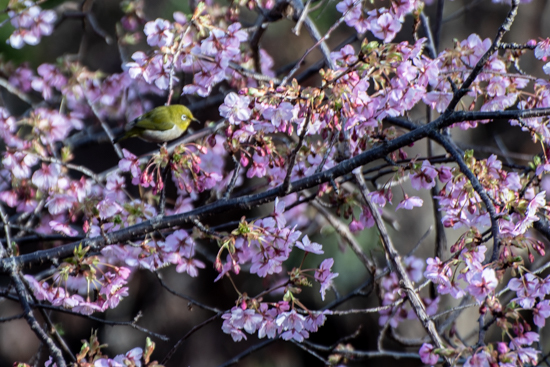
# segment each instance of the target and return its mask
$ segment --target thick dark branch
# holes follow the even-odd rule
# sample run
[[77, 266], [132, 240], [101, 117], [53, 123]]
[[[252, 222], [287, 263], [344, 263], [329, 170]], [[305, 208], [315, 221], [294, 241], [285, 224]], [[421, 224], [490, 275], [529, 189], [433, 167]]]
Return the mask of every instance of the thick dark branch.
[[[221, 200], [184, 213], [162, 218], [156, 218], [115, 232], [107, 233], [105, 237], [100, 236], [54, 248], [35, 252], [0, 261], [0, 272], [6, 273], [12, 262], [16, 265], [26, 265], [54, 260], [72, 255], [75, 248], [81, 244], [85, 247], [89, 245], [92, 251], [97, 251], [107, 245], [127, 241], [160, 230], [178, 227], [209, 215], [239, 209], [247, 210], [253, 207], [272, 201], [276, 198], [285, 196], [284, 187], [281, 185], [261, 193], [225, 200]], [[550, 108], [541, 108], [539, 109], [492, 112], [454, 112], [447, 115], [442, 115], [431, 123], [421, 126], [395, 139], [342, 162], [330, 169], [293, 182], [292, 181], [290, 193], [298, 192], [335, 179], [351, 172], [356, 168], [383, 157], [396, 150], [407, 146], [443, 128], [462, 121], [504, 118], [514, 119], [546, 116], [550, 115]]]

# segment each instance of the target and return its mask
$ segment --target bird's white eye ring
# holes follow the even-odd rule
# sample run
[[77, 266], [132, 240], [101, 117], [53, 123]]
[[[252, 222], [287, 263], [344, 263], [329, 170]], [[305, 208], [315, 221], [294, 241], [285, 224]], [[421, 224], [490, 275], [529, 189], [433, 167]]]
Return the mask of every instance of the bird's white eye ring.
[[181, 116], [181, 120], [186, 120], [187, 119], [186, 115], [182, 114]]

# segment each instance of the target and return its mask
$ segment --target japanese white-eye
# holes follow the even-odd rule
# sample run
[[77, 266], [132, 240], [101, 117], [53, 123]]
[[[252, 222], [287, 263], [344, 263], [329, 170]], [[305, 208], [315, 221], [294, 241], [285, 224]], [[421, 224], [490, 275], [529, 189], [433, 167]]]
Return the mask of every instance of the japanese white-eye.
[[161, 143], [171, 141], [183, 135], [188, 128], [192, 120], [198, 121], [192, 114], [188, 108], [182, 105], [171, 105], [167, 106], [159, 106], [147, 112], [125, 125], [125, 132], [115, 138], [112, 142], [116, 143], [124, 139], [132, 137], [138, 137], [143, 140], [155, 143]]

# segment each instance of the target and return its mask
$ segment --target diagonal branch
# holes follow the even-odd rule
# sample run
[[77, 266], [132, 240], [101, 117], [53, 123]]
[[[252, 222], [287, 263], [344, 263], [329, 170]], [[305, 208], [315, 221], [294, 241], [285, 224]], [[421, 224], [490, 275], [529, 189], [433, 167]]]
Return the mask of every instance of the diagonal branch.
[[[363, 198], [370, 210], [375, 221], [376, 225], [379, 230], [385, 252], [388, 257], [390, 262], [390, 266], [394, 268], [399, 278], [403, 289], [406, 293], [411, 304], [416, 314], [437, 348], [444, 348], [443, 342], [437, 331], [434, 323], [430, 318], [427, 313], [424, 305], [418, 294], [414, 291], [414, 286], [407, 273], [405, 268], [402, 263], [401, 257], [395, 248], [391, 240], [377, 207], [372, 202], [369, 196], [369, 191], [365, 181], [360, 172], [356, 172], [355, 176], [360, 188]], [[450, 365], [452, 361], [449, 357], [444, 356], [446, 363]]]
[[335, 216], [328, 210], [319, 203], [318, 201], [314, 200], [312, 204], [325, 218], [335, 229], [340, 236], [347, 242], [352, 250], [370, 273], [374, 275], [376, 270], [376, 266], [373, 262], [363, 251], [360, 245], [357, 241], [354, 235], [350, 231], [348, 226], [340, 221], [340, 219]]
[[491, 46], [487, 51], [480, 59], [472, 70], [470, 74], [460, 87], [459, 89], [454, 92], [453, 98], [444, 112], [443, 115], [450, 114], [455, 108], [464, 95], [466, 95], [470, 87], [482, 70], [489, 59], [499, 48], [505, 33], [509, 31], [512, 24], [517, 14], [517, 10], [519, 6], [519, 0], [512, 0], [511, 8], [507, 16], [497, 32], [497, 34]]
[[499, 248], [499, 227], [497, 219], [497, 213], [492, 201], [487, 194], [485, 190], [477, 178], [467, 165], [462, 156], [449, 140], [436, 131], [430, 132], [430, 137], [442, 145], [445, 150], [453, 156], [461, 171], [471, 183], [472, 187], [478, 194], [485, 205], [486, 209], [490, 216], [492, 233], [494, 241], [493, 248], [493, 252], [490, 262], [494, 261], [498, 258]]

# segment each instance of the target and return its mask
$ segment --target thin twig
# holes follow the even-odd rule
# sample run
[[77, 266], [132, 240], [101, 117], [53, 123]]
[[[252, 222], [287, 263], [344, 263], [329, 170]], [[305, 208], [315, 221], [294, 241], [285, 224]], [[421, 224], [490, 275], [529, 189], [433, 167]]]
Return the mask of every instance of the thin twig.
[[295, 340], [291, 340], [292, 343], [302, 349], [313, 356], [319, 360], [325, 364], [323, 365], [330, 365], [330, 362], [314, 351], [309, 348], [305, 345], [301, 343], [296, 342]]
[[349, 227], [343, 223], [325, 208], [320, 204], [318, 200], [314, 200], [312, 204], [325, 218], [334, 228], [339, 235], [346, 241], [352, 250], [363, 264], [369, 273], [374, 274], [376, 270], [376, 266], [372, 260], [368, 258], [361, 248], [361, 247], [349, 229]]
[[217, 367], [228, 367], [233, 365], [237, 363], [244, 358], [249, 355], [260, 349], [261, 349], [273, 343], [279, 339], [268, 339], [260, 343], [254, 345], [231, 359], [220, 365]]
[[[317, 40], [317, 42], [306, 51], [295, 65], [291, 70], [284, 78], [281, 83], [281, 86], [285, 86], [288, 82], [301, 66], [306, 57], [317, 47], [325, 42], [333, 31], [345, 20], [345, 16], [356, 6], [364, 0], [356, 0], [352, 5], [329, 29], [324, 36]], [[330, 62], [327, 61], [327, 65], [331, 65], [331, 68], [336, 69], [332, 65], [332, 61], [329, 57]]]
[[188, 24], [184, 32], [181, 33], [181, 37], [177, 48], [175, 53], [172, 58], [171, 63], [169, 74], [169, 93], [167, 101], [165, 105], [167, 106], [170, 105], [174, 90], [173, 87], [175, 71], [175, 64], [183, 49], [184, 41], [191, 28], [191, 24]]
[[[88, 105], [89, 105], [96, 118], [100, 123], [103, 130], [107, 135], [111, 142], [113, 141], [115, 137], [107, 123], [101, 118], [101, 115], [97, 109], [94, 103], [87, 98]], [[120, 160], [123, 158], [123, 154], [118, 144], [113, 144], [113, 146], [116, 153]], [[84, 86], [81, 87], [85, 90]], [[87, 95], [86, 92], [85, 95]]]
[[35, 107], [35, 105], [29, 96], [15, 87], [7, 80], [3, 78], [0, 78], [0, 86], [4, 87], [8, 92], [16, 96], [23, 101], [32, 106]]
[[158, 272], [154, 272], [163, 288], [165, 288], [167, 291], [176, 296], [182, 298], [186, 300], [191, 304], [196, 306], [202, 309], [217, 313], [223, 312], [225, 312], [217, 308], [208, 306], [197, 301], [172, 289], [164, 282], [160, 273]]
[[[70, 315], [84, 318], [107, 325], [112, 326], [127, 326], [151, 336], [159, 339], [164, 341], [168, 341], [170, 340], [167, 336], [162, 334], [156, 333], [147, 329], [136, 324], [137, 320], [142, 316], [139, 314], [131, 321], [117, 321], [107, 320], [97, 317], [91, 315], [87, 315], [72, 311], [61, 306], [56, 306], [42, 303], [30, 302], [29, 305], [33, 308], [40, 308], [53, 311], [58, 312], [64, 313]], [[18, 301], [17, 295], [4, 292], [0, 292], [1, 295], [6, 298], [11, 300]]]
[[8, 322], [11, 321], [20, 319], [25, 317], [25, 314], [23, 313], [15, 315], [12, 316], [6, 317], [4, 317], [0, 318], [0, 323]]
[[239, 160], [234, 156], [236, 155], [232, 155], [232, 158], [235, 164], [235, 166], [231, 179], [223, 196], [223, 199], [228, 199], [230, 196], [234, 188], [237, 181], [237, 180], [241, 166], [240, 160]]
[[295, 165], [298, 153], [302, 147], [304, 139], [308, 129], [311, 118], [312, 110], [308, 108], [306, 120], [303, 127], [300, 135], [299, 140], [295, 148], [292, 152], [289, 158], [289, 163], [286, 175], [282, 185], [284, 194], [288, 194], [291, 188], [290, 180], [291, 180], [292, 171]]
[[297, 36], [301, 35], [300, 34], [301, 27], [304, 21], [308, 15], [311, 2], [311, 0], [307, 0], [300, 13], [299, 16], [298, 20], [296, 21], [296, 25], [292, 28], [292, 32]]
[[445, 0], [438, 0], [437, 3], [436, 20], [435, 20], [433, 36], [434, 44], [434, 50], [436, 54], [439, 48], [440, 44], [440, 40], [443, 21], [444, 1]]
[[186, 340], [194, 333], [222, 316], [226, 312], [220, 312], [199, 324], [195, 326], [180, 339], [178, 341], [171, 349], [164, 358], [161, 364], [164, 365], [170, 360], [173, 355], [182, 344]]

